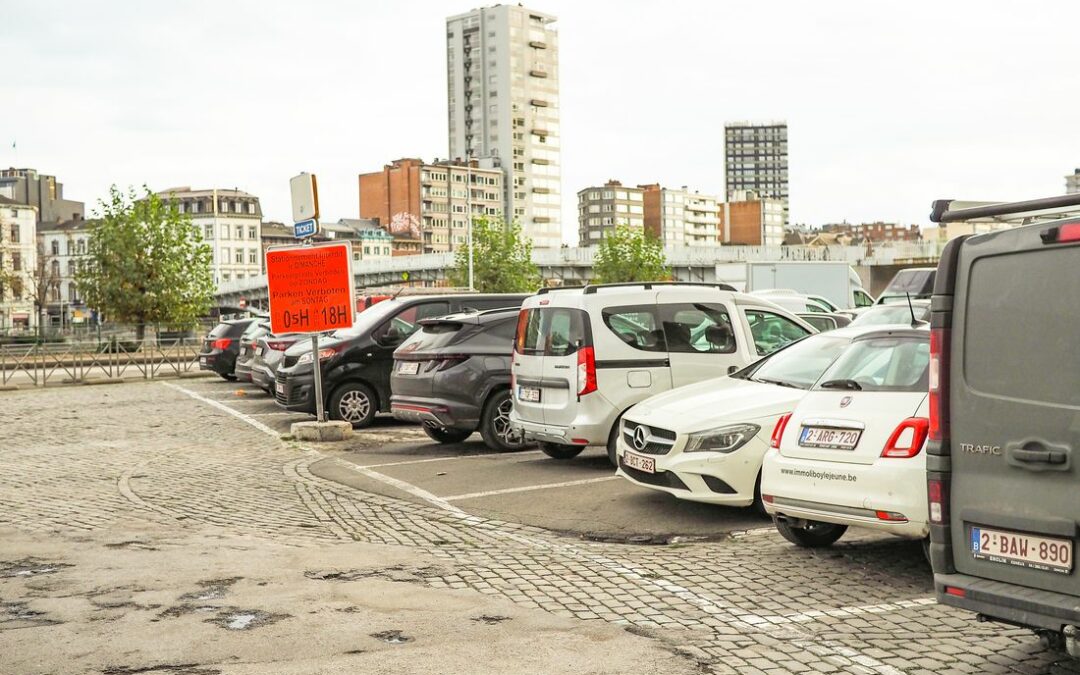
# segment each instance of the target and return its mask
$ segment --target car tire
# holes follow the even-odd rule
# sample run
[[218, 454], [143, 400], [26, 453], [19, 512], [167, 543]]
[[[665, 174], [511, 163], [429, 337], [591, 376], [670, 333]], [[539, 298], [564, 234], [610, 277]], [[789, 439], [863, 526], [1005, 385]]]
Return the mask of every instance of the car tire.
[[617, 447], [618, 438], [620, 431], [622, 414], [615, 421], [607, 443], [607, 452], [609, 461], [614, 467], [618, 468]]
[[456, 444], [464, 441], [472, 435], [473, 431], [464, 429], [446, 428], [435, 427], [427, 424], [422, 424], [423, 428], [426, 434], [433, 440], [441, 444]]
[[480, 433], [485, 443], [490, 449], [500, 452], [510, 452], [522, 449], [526, 443], [520, 432], [514, 432], [510, 426], [510, 412], [512, 408], [512, 398], [509, 390], [500, 390], [491, 395], [485, 404], [481, 418], [480, 427]]
[[761, 493], [761, 482], [762, 474], [760, 470], [756, 480], [754, 491], [754, 500], [751, 507], [757, 515], [768, 516]]
[[922, 550], [926, 561], [928, 565], [932, 568], [932, 563], [930, 551], [930, 537], [928, 536], [922, 539]]
[[227, 381], [232, 382], [237, 381], [237, 376], [231, 373], [227, 374], [223, 373], [219, 373], [220, 377]]
[[790, 542], [805, 548], [819, 548], [829, 546], [839, 539], [847, 530], [847, 526], [815, 521], [806, 521], [806, 525], [802, 527], [793, 526], [785, 519], [776, 519], [775, 524], [779, 533]]
[[574, 458], [584, 450], [585, 446], [571, 446], [546, 442], [541, 442], [538, 447], [548, 456], [554, 459], [566, 460]]
[[356, 429], [364, 428], [371, 425], [378, 410], [378, 398], [369, 386], [359, 382], [348, 382], [336, 388], [329, 399], [328, 412], [331, 419], [349, 422]]

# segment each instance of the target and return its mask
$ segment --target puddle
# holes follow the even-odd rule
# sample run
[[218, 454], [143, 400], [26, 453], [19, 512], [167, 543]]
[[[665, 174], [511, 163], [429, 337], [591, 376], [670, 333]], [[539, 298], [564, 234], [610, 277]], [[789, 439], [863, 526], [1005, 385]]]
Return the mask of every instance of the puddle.
[[189, 601], [193, 600], [202, 601], [220, 599], [226, 595], [231, 586], [244, 578], [242, 577], [216, 579], [197, 582], [202, 590], [183, 594], [178, 599], [183, 601], [185, 600]]
[[48, 562], [33, 558], [25, 558], [17, 561], [0, 561], [0, 577], [29, 577], [55, 573], [65, 568], [74, 566], [66, 563]]
[[47, 618], [46, 613], [30, 609], [26, 602], [0, 602], [0, 630], [8, 630], [20, 628], [54, 625], [62, 622]]
[[232, 608], [222, 608], [216, 617], [207, 619], [205, 621], [233, 631], [246, 630], [272, 624], [286, 618], [291, 618], [291, 615], [271, 613], [260, 610], [251, 610]]
[[477, 622], [482, 622], [489, 625], [493, 625], [513, 619], [510, 617], [498, 615], [481, 615], [481, 616], [472, 618], [472, 621]]
[[378, 639], [389, 644], [401, 644], [411, 642], [414, 638], [403, 635], [401, 630], [389, 630], [378, 633], [370, 634], [370, 637]]

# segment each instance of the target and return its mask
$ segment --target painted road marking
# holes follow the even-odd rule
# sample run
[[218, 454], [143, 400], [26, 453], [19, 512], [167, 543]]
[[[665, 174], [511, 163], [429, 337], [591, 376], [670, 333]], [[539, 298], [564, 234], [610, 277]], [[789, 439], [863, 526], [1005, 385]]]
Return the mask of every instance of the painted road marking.
[[603, 482], [618, 478], [618, 476], [612, 475], [596, 478], [586, 479], [546, 484], [509, 488], [444, 497], [443, 499], [448, 502], [500, 495], [538, 490], [573, 486]]
[[368, 465], [357, 465], [363, 468], [373, 468], [397, 466], [463, 459], [469, 459], [487, 457], [505, 457], [509, 458], [518, 456], [543, 453], [540, 450], [509, 453], [501, 453], [501, 452], [451, 456], [413, 460], [408, 460]]

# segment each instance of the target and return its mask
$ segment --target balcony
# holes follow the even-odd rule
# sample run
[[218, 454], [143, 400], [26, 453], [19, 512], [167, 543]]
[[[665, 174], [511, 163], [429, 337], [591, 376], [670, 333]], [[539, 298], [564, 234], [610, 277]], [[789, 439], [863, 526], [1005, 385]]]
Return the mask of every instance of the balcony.
[[533, 164], [540, 165], [549, 165], [550, 161], [546, 159], [540, 158], [532, 158], [531, 161]]
[[536, 223], [549, 223], [553, 220], [549, 217], [545, 216], [534, 216], [532, 220]]
[[547, 49], [548, 46], [546, 42], [538, 40], [532, 40], [528, 43], [530, 47], [537, 49]]
[[540, 99], [530, 99], [530, 105], [534, 107], [546, 108], [550, 105], [547, 101]]
[[550, 194], [552, 189], [544, 187], [533, 187], [531, 192], [538, 194]]
[[529, 73], [530, 76], [538, 78], [548, 78], [549, 74], [545, 71], [541, 70], [530, 70]]
[[549, 130], [542, 128], [532, 128], [531, 133], [538, 136], [542, 136], [546, 137], [550, 134]]

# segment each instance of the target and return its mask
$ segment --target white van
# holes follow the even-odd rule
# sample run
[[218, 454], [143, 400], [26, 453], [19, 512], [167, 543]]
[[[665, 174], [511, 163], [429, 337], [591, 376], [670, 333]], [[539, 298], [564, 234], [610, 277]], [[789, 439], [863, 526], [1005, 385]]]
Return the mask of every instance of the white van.
[[544, 289], [524, 301], [518, 323], [512, 365], [513, 410], [510, 422], [552, 458], [570, 459], [589, 446], [605, 446], [614, 465], [617, 422], [627, 409], [644, 399], [676, 387], [730, 374], [783, 346], [817, 331], [798, 316], [760, 297], [734, 292], [728, 285], [654, 282], [600, 285], [559, 289]]

